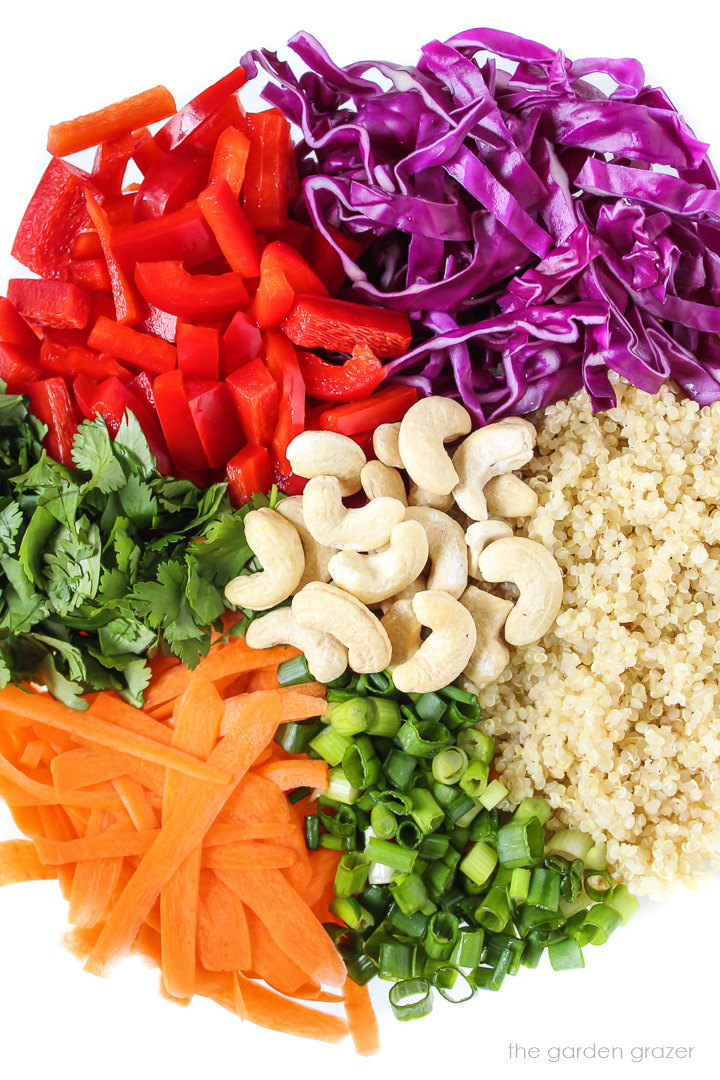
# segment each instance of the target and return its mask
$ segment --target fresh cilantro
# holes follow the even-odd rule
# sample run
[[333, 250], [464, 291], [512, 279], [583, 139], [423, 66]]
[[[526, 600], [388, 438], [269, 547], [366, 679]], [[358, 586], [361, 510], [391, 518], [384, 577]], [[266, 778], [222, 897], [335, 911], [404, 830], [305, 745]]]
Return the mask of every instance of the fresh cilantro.
[[79, 427], [73, 441], [72, 458], [78, 469], [90, 473], [91, 477], [88, 483], [88, 489], [94, 487], [104, 494], [120, 489], [125, 484], [125, 475], [121, 463], [115, 455], [109, 433], [103, 419], [97, 416], [94, 420], [86, 420]]

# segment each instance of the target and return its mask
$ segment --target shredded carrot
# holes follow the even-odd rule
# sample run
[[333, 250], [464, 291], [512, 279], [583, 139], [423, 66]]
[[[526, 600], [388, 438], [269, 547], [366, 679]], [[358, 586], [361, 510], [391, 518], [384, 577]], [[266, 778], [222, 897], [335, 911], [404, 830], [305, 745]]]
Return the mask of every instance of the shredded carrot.
[[328, 766], [326, 762], [312, 759], [308, 757], [300, 756], [290, 760], [271, 761], [257, 768], [257, 774], [270, 780], [278, 786], [283, 792], [300, 787], [309, 787], [326, 791], [328, 784]]
[[131, 777], [120, 777], [113, 782], [113, 786], [119, 797], [130, 819], [138, 830], [154, 829], [158, 823], [158, 818], [150, 798], [146, 791], [138, 781]]
[[248, 841], [207, 848], [202, 855], [202, 866], [213, 869], [230, 870], [240, 869], [244, 870], [279, 869], [292, 866], [297, 861], [297, 854], [291, 847], [263, 842]]
[[22, 882], [47, 879], [57, 877], [57, 872], [52, 868], [42, 864], [38, 856], [34, 843], [28, 840], [12, 840], [0, 843], [0, 886]]
[[367, 986], [360, 986], [348, 977], [343, 989], [345, 1009], [353, 1042], [358, 1053], [364, 1056], [372, 1055], [379, 1050], [379, 1034], [377, 1020]]
[[[76, 865], [69, 901], [69, 922], [81, 927], [93, 927], [104, 918], [110, 908], [115, 886], [122, 868], [122, 857], [115, 857], [85, 861]], [[102, 833], [110, 825], [109, 812], [102, 810], [93, 810], [90, 815], [86, 836], [92, 837]]]
[[246, 914], [242, 903], [233, 891], [210, 870], [203, 869], [201, 873], [201, 883], [197, 927], [197, 952], [202, 965], [206, 970], [232, 972], [249, 969], [251, 964], [251, 944]]

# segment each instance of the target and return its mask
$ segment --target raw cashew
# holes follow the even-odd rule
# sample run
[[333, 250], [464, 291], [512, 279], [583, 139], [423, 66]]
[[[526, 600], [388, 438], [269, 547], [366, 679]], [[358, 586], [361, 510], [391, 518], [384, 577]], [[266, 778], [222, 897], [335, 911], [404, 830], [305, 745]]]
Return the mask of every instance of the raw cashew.
[[508, 643], [516, 646], [527, 645], [539, 640], [552, 626], [562, 606], [563, 584], [561, 571], [552, 554], [541, 544], [523, 537], [509, 537], [492, 542], [480, 555], [478, 563], [481, 577], [488, 582], [511, 582], [518, 588], [520, 595], [506, 621], [505, 638]]
[[297, 588], [301, 588], [310, 581], [319, 580], [325, 582], [330, 581], [330, 573], [328, 569], [328, 562], [337, 549], [330, 547], [325, 547], [318, 543], [306, 527], [303, 514], [303, 496], [293, 496], [278, 501], [276, 508], [278, 513], [293, 524], [297, 531], [302, 545], [305, 559], [305, 568]]
[[352, 551], [340, 551], [330, 559], [329, 568], [332, 578], [338, 586], [351, 593], [364, 603], [373, 606], [408, 587], [419, 576], [428, 558], [428, 542], [424, 527], [416, 521], [402, 521], [393, 528], [389, 546], [369, 554], [362, 554]]
[[255, 649], [267, 648], [282, 644], [288, 644], [304, 652], [310, 673], [320, 682], [327, 683], [341, 676], [346, 670], [348, 661], [347, 650], [336, 638], [328, 634], [303, 626], [298, 622], [290, 608], [284, 607], [273, 611], [251, 622], [246, 632], [246, 642], [249, 647]]
[[303, 574], [305, 563], [302, 545], [297, 531], [293, 525], [278, 513], [267, 508], [249, 512], [244, 521], [247, 543], [263, 567], [262, 571], [248, 575], [241, 575], [231, 580], [225, 587], [225, 598], [237, 607], [260, 611], [277, 606], [289, 597], [297, 588]]
[[474, 619], [477, 637], [476, 646], [464, 673], [476, 686], [482, 687], [496, 681], [509, 662], [510, 654], [501, 637], [502, 628], [513, 607], [513, 603], [470, 585], [460, 598], [460, 602], [468, 609]]
[[403, 462], [398, 449], [398, 441], [400, 426], [400, 422], [380, 425], [373, 434], [373, 449], [378, 460], [388, 466], [395, 468], [403, 468]]
[[306, 526], [316, 541], [324, 546], [345, 550], [372, 551], [388, 543], [393, 529], [405, 516], [405, 506], [398, 500], [385, 497], [372, 500], [361, 508], [348, 509], [343, 505], [340, 483], [337, 478], [330, 476], [319, 476], [310, 480], [305, 489], [303, 499], [303, 513]]
[[475, 522], [466, 530], [465, 538], [469, 553], [469, 575], [476, 579], [481, 577], [478, 565], [479, 555], [491, 543], [502, 538], [512, 536], [513, 532], [512, 527], [505, 521], [491, 520]]
[[416, 579], [409, 584], [406, 588], [377, 605], [386, 614], [394, 603], [403, 600], [411, 600], [418, 592], [427, 591], [427, 584], [423, 575], [419, 575]]
[[411, 484], [407, 502], [411, 506], [425, 506], [445, 512], [449, 512], [455, 503], [452, 494], [444, 495], [438, 495], [419, 487], [415, 484]]
[[530, 517], [535, 513], [538, 505], [538, 497], [534, 490], [526, 483], [513, 473], [505, 473], [492, 478], [485, 487], [484, 494], [486, 499], [488, 512], [496, 517], [507, 518]]
[[339, 478], [343, 497], [360, 491], [360, 473], [366, 462], [366, 457], [362, 449], [351, 438], [335, 432], [307, 430], [302, 432], [291, 441], [287, 448], [286, 455], [294, 473], [300, 477], [311, 478], [322, 475], [329, 475]]
[[368, 461], [360, 473], [360, 481], [364, 492], [369, 499], [379, 498], [384, 496], [397, 499], [407, 506], [407, 495], [403, 478], [398, 469], [388, 466], [377, 460]]
[[463, 530], [459, 523], [443, 512], [427, 507], [409, 507], [406, 512], [406, 520], [413, 520], [421, 524], [427, 536], [429, 557], [432, 569], [428, 581], [428, 589], [444, 591], [457, 599], [467, 587], [468, 575], [468, 551]]
[[470, 659], [476, 644], [476, 632], [473, 618], [469, 611], [446, 592], [431, 590], [416, 595], [412, 600], [413, 612], [420, 623], [433, 631], [411, 657], [394, 670], [393, 677], [396, 688], [403, 693], [424, 693], [437, 691], [455, 680], [464, 670]]
[[464, 406], [450, 398], [428, 397], [417, 401], [408, 411], [401, 422], [398, 444], [399, 451], [404, 467], [415, 484], [435, 494], [448, 495], [458, 483], [459, 477], [444, 444], [467, 434], [472, 428], [471, 418]]
[[386, 631], [373, 613], [357, 598], [333, 585], [318, 582], [308, 584], [293, 597], [292, 612], [302, 625], [337, 638], [348, 650], [348, 665], [357, 673], [372, 673], [384, 670], [391, 660], [391, 643]]
[[411, 599], [403, 599], [394, 602], [382, 618], [381, 622], [389, 637], [392, 649], [392, 658], [388, 668], [392, 671], [401, 664], [405, 663], [421, 646], [421, 625], [414, 613]]
[[462, 442], [452, 458], [460, 481], [453, 491], [456, 503], [467, 516], [479, 522], [488, 518], [488, 509], [483, 489], [492, 478], [520, 467], [531, 460], [536, 439], [536, 431], [532, 424], [518, 417], [512, 417], [476, 430]]

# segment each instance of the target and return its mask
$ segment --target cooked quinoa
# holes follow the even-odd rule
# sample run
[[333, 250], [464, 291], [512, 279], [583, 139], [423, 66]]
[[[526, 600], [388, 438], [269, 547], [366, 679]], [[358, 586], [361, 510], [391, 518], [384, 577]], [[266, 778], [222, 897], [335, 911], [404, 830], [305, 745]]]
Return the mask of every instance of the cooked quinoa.
[[617, 380], [618, 407], [594, 417], [585, 392], [538, 414], [538, 452], [524, 474], [539, 495], [539, 509], [523, 531], [552, 550], [564, 573], [564, 605], [553, 631], [537, 644], [516, 650], [499, 682], [481, 692], [489, 731], [499, 737], [498, 765], [513, 802], [534, 793], [543, 793], [555, 809], [556, 822], [578, 827], [608, 841], [608, 860], [632, 889], [641, 894], [660, 897], [678, 880], [691, 886], [720, 863], [720, 405], [703, 408], [666, 388], [653, 397]]

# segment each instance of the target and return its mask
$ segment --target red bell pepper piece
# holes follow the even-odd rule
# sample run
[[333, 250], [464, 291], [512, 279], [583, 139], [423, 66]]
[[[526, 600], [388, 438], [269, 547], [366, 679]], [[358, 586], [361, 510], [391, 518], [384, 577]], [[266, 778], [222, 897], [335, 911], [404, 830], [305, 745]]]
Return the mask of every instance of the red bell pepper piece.
[[45, 326], [81, 329], [86, 326], [92, 309], [92, 299], [87, 291], [74, 284], [64, 281], [51, 281], [32, 279], [11, 279], [8, 284], [8, 298], [20, 314]]
[[211, 184], [197, 196], [197, 203], [204, 217], [214, 234], [219, 247], [231, 269], [240, 273], [246, 278], [253, 278], [260, 275], [260, 260], [261, 248], [258, 238], [245, 213], [225, 180], [218, 180]]
[[411, 341], [411, 334], [408, 314], [325, 297], [297, 296], [294, 305], [281, 327], [293, 343], [309, 348], [320, 348], [349, 353], [356, 344], [365, 344], [381, 359], [396, 357], [407, 351]]
[[197, 377], [215, 380], [219, 379], [219, 334], [215, 328], [199, 326], [187, 323], [179, 323], [177, 331], [177, 347], [178, 365], [186, 377]]
[[88, 338], [88, 345], [98, 351], [110, 354], [119, 358], [132, 366], [158, 374], [177, 368], [177, 349], [167, 342], [101, 316], [96, 322]]
[[225, 129], [219, 136], [215, 148], [210, 173], [210, 179], [211, 183], [221, 180], [226, 180], [236, 200], [239, 196], [244, 178], [250, 146], [250, 142], [246, 135], [236, 128], [231, 126]]
[[100, 383], [83, 373], [81, 373], [75, 376], [72, 386], [72, 393], [80, 412], [84, 419], [92, 420], [95, 416], [94, 401], [97, 390]]
[[237, 67], [217, 82], [203, 91], [177, 112], [155, 135], [156, 144], [164, 151], [168, 151], [183, 143], [195, 133], [198, 127], [210, 118], [221, 106], [245, 84], [247, 77], [241, 67]]
[[96, 389], [92, 403], [93, 413], [99, 413], [103, 418], [111, 434], [115, 435], [125, 414], [129, 410], [135, 415], [147, 439], [148, 445], [156, 460], [158, 470], [166, 475], [172, 473], [172, 465], [165, 441], [157, 419], [139, 395], [133, 393], [129, 386], [124, 385], [116, 378], [109, 378], [101, 383]]
[[146, 300], [160, 309], [191, 320], [212, 320], [246, 305], [249, 298], [242, 276], [235, 271], [217, 276], [188, 274], [181, 263], [170, 260], [138, 264], [135, 271], [135, 280], [139, 290]]
[[7, 392], [11, 394], [23, 394], [27, 392], [30, 385], [41, 377], [40, 369], [35, 365], [33, 353], [19, 346], [12, 344], [0, 343], [0, 379], [6, 384]]
[[252, 224], [259, 232], [284, 228], [287, 223], [289, 202], [296, 189], [295, 159], [290, 137], [290, 127], [286, 119], [275, 109], [264, 112], [246, 115], [243, 128], [250, 141], [250, 146], [242, 192], [244, 207]]
[[52, 126], [49, 131], [47, 149], [54, 156], [63, 157], [117, 138], [140, 127], [165, 119], [177, 110], [171, 93], [163, 86], [157, 86], [151, 89], [87, 115]]
[[255, 359], [234, 371], [225, 379], [241, 422], [245, 438], [250, 443], [257, 443], [265, 446], [269, 445], [278, 422], [280, 391], [278, 384], [260, 359]]
[[383, 366], [368, 346], [361, 345], [355, 347], [350, 358], [340, 365], [328, 363], [309, 351], [298, 350], [298, 360], [308, 396], [324, 401], [353, 401], [369, 396], [382, 381], [384, 373]]
[[418, 394], [415, 388], [403, 385], [395, 385], [378, 391], [370, 397], [324, 411], [319, 418], [319, 429], [334, 431], [352, 437], [373, 430], [378, 426], [385, 423], [391, 423], [401, 420], [410, 407], [418, 400]]
[[49, 456], [69, 467], [73, 467], [72, 452], [72, 443], [77, 427], [73, 406], [65, 380], [61, 377], [53, 377], [35, 382], [28, 389], [31, 411], [47, 426], [48, 430], [43, 442]]
[[33, 330], [17, 311], [11, 302], [6, 297], [0, 297], [0, 342], [21, 347], [30, 351], [31, 354], [36, 353], [39, 347], [39, 341]]
[[[319, 230], [311, 229], [309, 238], [303, 246], [302, 250], [310, 265], [326, 286], [331, 295], [335, 295], [345, 281], [346, 275], [340, 255], [332, 245]], [[342, 233], [328, 225], [328, 230], [337, 244], [355, 261], [362, 251], [362, 246], [355, 238]]]
[[252, 313], [258, 326], [262, 330], [277, 328], [286, 317], [292, 308], [295, 298], [295, 294], [284, 272], [280, 269], [273, 267], [265, 267], [261, 275], [260, 281], [252, 303]]
[[272, 241], [280, 241], [293, 247], [296, 251], [304, 253], [304, 248], [309, 242], [313, 231], [311, 227], [289, 218], [284, 227], [276, 230], [270, 230], [270, 234]]
[[85, 199], [85, 189], [91, 181], [87, 172], [54, 158], [45, 171], [23, 217], [13, 243], [12, 254], [21, 264], [41, 276], [61, 280], [68, 279], [68, 254], [77, 235], [91, 226]]
[[328, 290], [300, 253], [288, 243], [278, 240], [274, 240], [266, 245], [262, 255], [261, 264], [261, 273], [269, 269], [282, 271], [294, 293], [304, 295], [328, 296]]
[[221, 339], [220, 353], [221, 375], [224, 379], [236, 369], [256, 358], [260, 355], [262, 344], [262, 338], [257, 326], [248, 316], [245, 312], [236, 312]]
[[272, 467], [267, 449], [263, 446], [249, 444], [244, 447], [227, 463], [226, 470], [230, 496], [234, 505], [239, 508], [249, 501], [255, 493], [265, 493], [271, 488], [273, 481]]
[[129, 225], [116, 226], [111, 232], [111, 247], [116, 258], [129, 271], [136, 262], [175, 260], [182, 261], [188, 269], [207, 262], [219, 254], [219, 249], [212, 233], [201, 213], [197, 203], [193, 201], [174, 213]]
[[127, 194], [114, 195], [105, 197], [103, 204], [103, 209], [107, 217], [108, 222], [111, 227], [131, 224], [134, 219], [134, 209], [135, 197], [134, 193], [125, 193]]
[[127, 133], [116, 138], [101, 144], [96, 151], [91, 175], [95, 186], [105, 195], [120, 195], [122, 192], [124, 176], [135, 146], [135, 136], [131, 133]]
[[137, 330], [152, 335], [170, 343], [174, 343], [176, 339], [178, 320], [176, 316], [160, 310], [149, 304], [143, 303], [143, 317], [137, 325]]
[[82, 346], [64, 346], [47, 337], [43, 342], [40, 351], [39, 362], [44, 371], [51, 375], [59, 375], [73, 380], [78, 374], [84, 374], [96, 380], [115, 377], [122, 382], [128, 382], [132, 374], [120, 365], [112, 356], [98, 353]]
[[271, 329], [264, 334], [267, 367], [279, 387], [280, 393], [278, 422], [271, 441], [271, 456], [275, 480], [287, 494], [293, 494], [302, 489], [301, 478], [295, 477], [286, 456], [287, 447], [293, 438], [304, 429], [305, 409], [305, 389], [294, 347], [280, 331]]
[[155, 400], [152, 381], [147, 372], [141, 371], [131, 379], [128, 384], [128, 390], [141, 400], [150, 410], [154, 416], [156, 412]]
[[214, 382], [204, 379], [186, 379], [186, 390], [193, 421], [208, 464], [212, 468], [222, 466], [237, 452], [243, 442], [242, 431], [229, 391], [224, 383]]
[[232, 94], [206, 121], [199, 125], [192, 137], [192, 142], [213, 152], [220, 134], [229, 127], [241, 128], [246, 114], [236, 94]]
[[149, 130], [145, 127], [133, 133], [135, 141], [132, 154], [132, 158], [142, 175], [146, 176], [151, 167], [160, 160], [164, 152], [160, 148]]
[[101, 258], [75, 261], [70, 264], [70, 274], [72, 282], [89, 291], [111, 291], [112, 285], [105, 261]]
[[132, 284], [113, 253], [111, 244], [112, 232], [107, 216], [88, 191], [86, 202], [90, 218], [98, 234], [112, 284], [112, 292], [116, 318], [120, 322], [133, 325], [139, 321], [140, 315], [139, 305]]
[[78, 233], [71, 245], [69, 254], [71, 259], [80, 261], [84, 260], [102, 258], [104, 257], [102, 246], [99, 236], [95, 230], [89, 230]]
[[202, 470], [208, 467], [203, 447], [195, 426], [187, 395], [183, 373], [177, 369], [158, 376], [153, 383], [153, 388], [157, 413], [171, 456], [176, 467], [183, 470]]
[[148, 171], [135, 197], [135, 221], [156, 217], [178, 210], [199, 193], [207, 183], [211, 161], [209, 152], [203, 148], [188, 144], [163, 155]]

